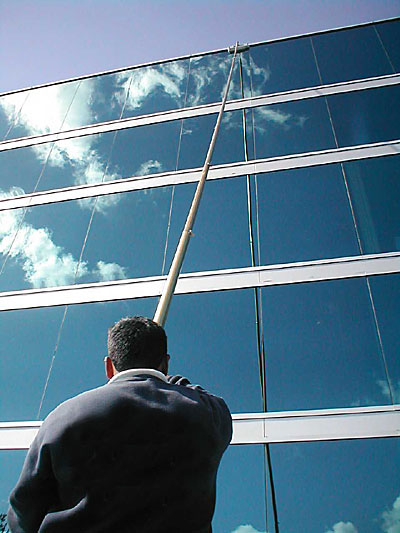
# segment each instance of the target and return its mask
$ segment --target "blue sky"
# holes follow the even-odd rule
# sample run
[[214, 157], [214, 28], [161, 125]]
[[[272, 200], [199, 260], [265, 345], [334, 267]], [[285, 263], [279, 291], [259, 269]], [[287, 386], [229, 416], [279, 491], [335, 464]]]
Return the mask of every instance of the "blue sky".
[[145, 2], [133, 0], [0, 0], [0, 92], [110, 69], [227, 47], [237, 40], [244, 42], [256, 42], [392, 17], [400, 15], [400, 0], [394, 0], [216, 0], [150, 0]]
[[[202, 2], [128, 2], [28, 2], [0, 3], [2, 61], [10, 68], [0, 82], [5, 90], [121, 66], [223, 47], [237, 40], [252, 42], [397, 15], [399, 2]], [[271, 410], [309, 409], [384, 404], [390, 403], [384, 368], [365, 279], [351, 279], [262, 289], [262, 299], [268, 370], [268, 401]], [[400, 504], [398, 488], [398, 440], [279, 445], [271, 447], [282, 532], [316, 531], [324, 533], [391, 532], [400, 524]], [[110, 133], [59, 143], [1, 153], [0, 162], [2, 195], [29, 193], [40, 175], [39, 190], [160, 171], [201, 165], [216, 117], [185, 120], [178, 154], [180, 123], [174, 122]], [[167, 324], [173, 372], [180, 372], [226, 399], [233, 412], [261, 411], [254, 331], [253, 291], [241, 290], [175, 297]], [[360, 253], [339, 165], [331, 165], [259, 176], [260, 263], [270, 264], [353, 255]], [[11, 138], [111, 119], [183, 106], [189, 64], [185, 61], [145, 71], [124, 102], [129, 76], [117, 74], [39, 91], [23, 103], [18, 95], [0, 101], [0, 136], [7, 132], [14, 113], [23, 105], [16, 125], [7, 133]], [[77, 281], [84, 282], [161, 274], [171, 189], [165, 188], [99, 198]], [[23, 222], [15, 211], [2, 215], [0, 229], [1, 259], [19, 225], [19, 235], [0, 281], [2, 291], [72, 283], [93, 203], [79, 201], [31, 208]], [[3, 420], [35, 420], [63, 314], [63, 307], [5, 313], [2, 320], [1, 374], [7, 377], [0, 392]], [[104, 382], [102, 360], [106, 352], [106, 328], [124, 315], [155, 313], [156, 299], [72, 306], [68, 310], [41, 416], [66, 398]], [[250, 266], [244, 177], [208, 183], [184, 268], [188, 271]], [[370, 254], [400, 249], [398, 214], [398, 156], [345, 164], [363, 248]], [[318, 98], [258, 109], [254, 114], [255, 147], [250, 143], [251, 157], [266, 157], [335, 147], [325, 104]], [[265, 531], [262, 448], [247, 446], [229, 449], [221, 467], [215, 533], [253, 533]], [[398, 139], [398, 86], [328, 97], [339, 146]], [[245, 66], [253, 65], [253, 91], [262, 93], [320, 84], [308, 41], [299, 41], [282, 53], [287, 44], [256, 48], [244, 56]], [[324, 83], [391, 73], [389, 63], [381, 56], [371, 28], [358, 32], [346, 54], [340, 54], [340, 41], [332, 48], [329, 36], [314, 39]], [[400, 382], [398, 327], [400, 275], [372, 277], [371, 284], [390, 373], [397, 393]], [[220, 98], [229, 58], [225, 53], [192, 62], [186, 104], [202, 103]], [[241, 113], [229, 113], [224, 119], [213, 163], [242, 161]], [[193, 191], [193, 184], [177, 186], [166, 260], [170, 262]], [[23, 459], [23, 452], [0, 453], [4, 475], [0, 486], [1, 512]], [[238, 96], [238, 75], [235, 71], [231, 96]]]

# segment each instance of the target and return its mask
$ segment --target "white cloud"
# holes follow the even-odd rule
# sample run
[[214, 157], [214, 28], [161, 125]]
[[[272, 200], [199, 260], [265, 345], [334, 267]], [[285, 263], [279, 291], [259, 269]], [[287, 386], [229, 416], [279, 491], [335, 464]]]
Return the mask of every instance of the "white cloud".
[[242, 525], [240, 526], [231, 533], [267, 533], [259, 531], [252, 526], [248, 524], [249, 525]]
[[162, 164], [157, 160], [149, 160], [141, 164], [139, 168], [135, 174], [139, 176], [147, 175], [148, 174], [160, 172], [162, 169]]
[[[381, 390], [382, 395], [386, 397], [387, 399], [391, 399], [391, 397], [389, 387], [387, 380], [377, 380], [377, 383]], [[395, 402], [396, 402], [400, 401], [400, 379], [397, 383], [397, 384], [392, 382], [392, 390], [394, 398], [393, 398]]]
[[93, 271], [97, 275], [96, 277], [101, 281], [109, 281], [113, 280], [124, 279], [127, 277], [125, 268], [116, 263], [106, 263], [102, 261], [97, 261], [97, 269]]
[[325, 532], [327, 533], [358, 533], [357, 529], [352, 522], [345, 522], [341, 521], [333, 525], [332, 529], [331, 529]]
[[[35, 288], [72, 284], [88, 275], [90, 271], [86, 261], [82, 261], [77, 272], [78, 262], [71, 253], [65, 252], [63, 248], [53, 243], [52, 234], [48, 228], [35, 228], [31, 225], [23, 221], [23, 210], [11, 210], [0, 213], [0, 253], [5, 257], [11, 247], [10, 257], [16, 260], [21, 266], [25, 274], [25, 279]], [[126, 278], [126, 269], [115, 263], [107, 263], [99, 261], [96, 268], [91, 272], [100, 280], [112, 279]], [[0, 197], [3, 198], [23, 194], [23, 190], [19, 188], [12, 188], [8, 194], [0, 190]]]
[[387, 510], [382, 513], [382, 518], [383, 522], [382, 529], [385, 533], [400, 533], [400, 495], [394, 502], [391, 510]]
[[187, 73], [187, 69], [184, 62], [173, 62], [157, 66], [138, 69], [131, 72], [122, 72], [116, 77], [120, 87], [122, 90], [116, 93], [115, 97], [119, 104], [124, 103], [126, 91], [129, 89], [129, 93], [125, 108], [133, 110], [139, 108], [147, 97], [158, 89], [172, 98], [179, 104], [183, 91], [180, 84], [185, 80]]

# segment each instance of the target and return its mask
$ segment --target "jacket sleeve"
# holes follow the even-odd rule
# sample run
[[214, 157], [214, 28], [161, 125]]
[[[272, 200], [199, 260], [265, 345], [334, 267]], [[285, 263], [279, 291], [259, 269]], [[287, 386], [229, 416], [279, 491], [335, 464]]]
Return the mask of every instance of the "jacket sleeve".
[[48, 445], [43, 445], [41, 429], [29, 449], [21, 474], [16, 486], [10, 496], [10, 505], [7, 516], [10, 529], [12, 533], [37, 533], [44, 518], [57, 496], [57, 485], [52, 470], [50, 453]]
[[199, 393], [203, 403], [207, 406], [208, 413], [211, 413], [214, 427], [219, 435], [219, 440], [222, 450], [226, 449], [230, 442], [232, 437], [232, 418], [228, 407], [223, 399], [208, 392], [199, 385], [192, 385], [188, 379], [179, 375], [174, 376], [166, 376], [169, 383], [186, 387], [194, 390]]

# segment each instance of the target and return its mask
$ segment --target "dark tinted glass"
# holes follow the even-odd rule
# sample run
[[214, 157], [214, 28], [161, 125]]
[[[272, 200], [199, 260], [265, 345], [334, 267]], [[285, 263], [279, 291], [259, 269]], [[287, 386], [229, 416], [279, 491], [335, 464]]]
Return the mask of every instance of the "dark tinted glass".
[[344, 165], [364, 254], [396, 251], [400, 250], [400, 236], [399, 232], [400, 222], [400, 156], [395, 156], [350, 162]]
[[400, 500], [398, 481], [400, 473], [400, 439], [372, 439], [348, 441], [299, 443], [271, 445], [271, 452], [274, 471], [280, 529], [286, 533], [311, 532], [338, 533], [375, 533], [379, 531], [387, 533], [394, 533], [398, 527], [399, 521], [398, 507]]
[[400, 86], [394, 86], [377, 89], [365, 90], [344, 94], [338, 94], [327, 97], [331, 112], [339, 146], [347, 146], [399, 139], [400, 133], [399, 127], [400, 121], [400, 108], [398, 104], [400, 97]]
[[313, 86], [320, 85], [317, 69], [309, 37], [305, 38], [295, 39], [251, 47], [250, 52], [250, 71], [252, 79], [253, 89], [253, 96], [261, 94], [266, 94]]
[[[232, 61], [233, 55], [226, 51], [207, 55], [191, 58], [190, 74], [189, 79], [187, 105], [192, 106], [221, 101], [224, 93]], [[227, 99], [240, 98], [240, 87], [238, 61], [235, 61], [235, 65], [231, 83]]]
[[30, 90], [0, 97], [0, 134], [2, 139], [44, 134], [61, 130], [68, 130], [91, 124], [133, 116], [146, 114], [183, 107], [185, 103], [185, 97], [189, 68], [189, 60], [178, 60], [155, 65], [128, 70]]
[[400, 72], [400, 19], [397, 20], [376, 24], [375, 27], [382, 41], [383, 45], [396, 72]]
[[267, 385], [269, 410], [290, 410], [347, 407], [362, 405], [378, 405], [390, 403], [382, 385], [387, 381], [366, 281], [362, 278], [272, 287], [263, 289], [264, 335], [266, 345]]
[[[25, 450], [0, 450], [0, 470], [1, 474], [0, 479], [0, 514], [6, 514], [9, 505], [8, 501], [11, 490], [13, 489], [19, 477], [23, 462], [25, 458], [26, 452]], [[1, 531], [7, 532], [8, 528]]]
[[357, 255], [359, 251], [353, 222], [346, 194], [342, 173], [339, 165], [324, 165], [324, 166], [271, 173], [258, 177], [261, 251], [261, 264], [283, 263], [326, 258]]
[[312, 37], [318, 63], [322, 78], [322, 82], [326, 84], [377, 76], [393, 73], [390, 63], [372, 25], [357, 28], [327, 33]]
[[254, 109], [254, 123], [256, 143], [256, 157], [260, 158], [321, 150], [335, 147], [334, 139], [324, 98], [314, 98], [312, 99], [261, 107]]
[[400, 403], [400, 357], [399, 359], [400, 347], [399, 327], [400, 319], [400, 274], [385, 275], [370, 277], [370, 283], [376, 309], [377, 317], [385, 355], [387, 362], [389, 375], [391, 383], [391, 390], [390, 390], [386, 379], [380, 383], [382, 392], [387, 399], [391, 401], [393, 397], [394, 403]]
[[213, 532], [242, 533], [260, 533], [265, 532], [265, 499], [263, 446], [231, 446], [225, 454], [222, 460], [217, 479], [217, 497], [216, 508], [213, 523]]

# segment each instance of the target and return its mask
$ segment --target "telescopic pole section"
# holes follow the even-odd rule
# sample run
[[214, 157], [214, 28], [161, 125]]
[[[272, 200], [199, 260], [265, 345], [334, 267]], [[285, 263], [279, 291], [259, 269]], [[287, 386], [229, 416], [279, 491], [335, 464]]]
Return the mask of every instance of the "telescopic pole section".
[[237, 53], [238, 43], [236, 43], [233, 57], [227, 82], [221, 106], [206, 157], [201, 176], [196, 189], [183, 231], [182, 232], [168, 276], [160, 299], [153, 320], [160, 325], [164, 327], [172, 298], [182, 265], [189, 242], [202, 195], [212, 156], [219, 130], [232, 76], [234, 64]]

